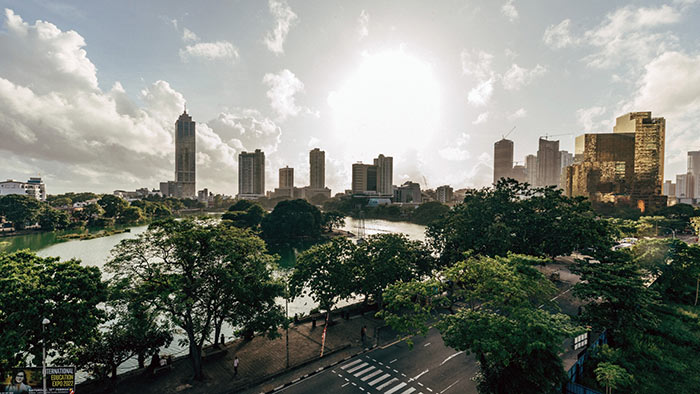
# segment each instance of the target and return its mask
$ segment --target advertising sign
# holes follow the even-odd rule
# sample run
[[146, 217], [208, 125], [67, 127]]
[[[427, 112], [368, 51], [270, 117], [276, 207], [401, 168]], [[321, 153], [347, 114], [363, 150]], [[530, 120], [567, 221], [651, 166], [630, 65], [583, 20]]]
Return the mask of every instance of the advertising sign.
[[[43, 393], [42, 368], [34, 367], [18, 368], [6, 372], [0, 383], [0, 393], [5, 394], [13, 393], [14, 394], [19, 393], [36, 394]], [[75, 367], [46, 367], [46, 374], [47, 394], [51, 393], [60, 394], [69, 394], [74, 390], [75, 382]]]

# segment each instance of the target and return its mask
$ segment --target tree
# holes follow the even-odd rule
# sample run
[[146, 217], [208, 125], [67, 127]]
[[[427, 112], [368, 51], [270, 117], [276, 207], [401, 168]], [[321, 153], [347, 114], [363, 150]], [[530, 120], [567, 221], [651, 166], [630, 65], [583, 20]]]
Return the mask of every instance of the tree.
[[149, 229], [134, 239], [123, 240], [113, 251], [113, 259], [107, 263], [107, 269], [131, 291], [140, 293], [144, 300], [151, 302], [157, 312], [164, 314], [172, 324], [185, 332], [195, 379], [202, 379], [202, 348], [222, 318], [244, 327], [251, 325], [272, 335], [276, 334], [276, 326], [283, 319], [281, 309], [274, 304], [274, 299], [282, 294], [283, 286], [271, 277], [274, 260], [266, 253], [263, 241], [247, 231], [223, 225], [212, 220], [198, 220], [188, 219], [177, 221], [172, 219], [152, 224]]
[[[233, 225], [240, 228], [246, 228], [257, 229], [266, 213], [263, 207], [258, 204], [249, 202], [248, 204], [241, 204], [237, 203], [230, 207], [228, 211], [222, 215], [222, 220], [230, 220]], [[240, 208], [246, 205], [245, 209], [239, 210], [234, 210], [234, 208]], [[238, 200], [241, 201], [248, 201], [246, 200]]]
[[625, 369], [617, 365], [607, 362], [601, 362], [595, 370], [596, 380], [606, 388], [606, 394], [611, 394], [613, 389], [620, 387], [629, 385], [633, 381], [633, 376], [628, 373]]
[[[492, 258], [481, 256], [470, 257], [439, 273], [428, 281], [398, 282], [389, 286], [384, 295], [386, 302], [385, 310], [379, 313], [392, 328], [405, 332], [427, 332], [429, 319], [438, 319], [437, 325], [447, 346], [474, 353], [478, 361], [481, 373], [478, 379], [479, 393], [557, 393], [566, 378], [559, 355], [564, 339], [582, 331], [570, 323], [568, 316], [547, 311], [554, 306], [548, 301], [557, 288], [531, 265], [542, 263], [540, 259], [517, 255], [505, 257]], [[465, 305], [458, 312], [446, 315], [433, 313], [457, 301]]]
[[365, 295], [365, 300], [371, 295], [381, 308], [382, 304], [382, 293], [388, 285], [398, 281], [410, 281], [430, 272], [434, 265], [433, 258], [428, 248], [419, 241], [412, 241], [402, 234], [381, 234], [367, 237], [363, 243], [358, 244], [354, 251], [352, 260], [355, 282], [354, 291]]
[[581, 276], [581, 281], [574, 286], [574, 295], [583, 300], [585, 304], [582, 309], [581, 320], [599, 331], [607, 329], [610, 343], [623, 346], [630, 337], [647, 329], [654, 327], [657, 321], [652, 309], [657, 303], [657, 293], [646, 286], [644, 273], [628, 254], [620, 252], [609, 251], [607, 256], [602, 257], [598, 260], [588, 259], [579, 260], [571, 270]]
[[325, 227], [327, 232], [332, 232], [334, 227], [342, 227], [345, 223], [345, 215], [338, 211], [331, 211], [327, 212], [322, 212], [322, 223], [323, 227]]
[[106, 194], [101, 197], [98, 201], [98, 203], [104, 210], [104, 216], [109, 217], [118, 218], [122, 213], [122, 212], [128, 205], [127, 201], [126, 201], [120, 197]]
[[694, 244], [690, 245], [677, 239], [655, 239], [653, 240], [643, 240], [637, 243], [633, 249], [636, 263], [641, 267], [648, 271], [650, 276], [656, 278], [654, 285], [656, 290], [665, 298], [673, 302], [691, 304], [697, 299], [698, 285], [700, 281], [700, 245]]
[[39, 224], [43, 230], [47, 230], [62, 229], [66, 228], [70, 223], [69, 215], [65, 212], [52, 208], [49, 206], [45, 206], [41, 211], [39, 215], [38, 220]]
[[136, 223], [140, 221], [144, 218], [142, 210], [138, 207], [134, 206], [130, 206], [123, 209], [119, 217], [119, 223]]
[[4, 216], [9, 222], [12, 222], [15, 229], [24, 229], [28, 224], [32, 224], [36, 221], [41, 205], [39, 201], [32, 197], [27, 195], [20, 195], [10, 194], [12, 195], [0, 196], [0, 216]]
[[285, 244], [292, 245], [298, 245], [305, 241], [314, 241], [319, 240], [322, 221], [319, 209], [302, 199], [281, 201], [271, 213], [264, 217], [261, 224], [263, 237], [268, 243], [272, 244], [281, 245]]
[[352, 258], [355, 247], [353, 243], [344, 238], [335, 238], [327, 243], [313, 246], [299, 255], [289, 282], [290, 292], [294, 297], [309, 293], [315, 302], [319, 303], [322, 310], [327, 311], [327, 320], [330, 320], [330, 312], [337, 302], [350, 296], [353, 291], [352, 286], [354, 281], [353, 274]]
[[420, 205], [412, 212], [411, 217], [411, 221], [418, 224], [424, 225], [428, 225], [431, 223], [447, 214], [451, 210], [448, 206], [437, 201], [430, 201]]
[[599, 220], [583, 198], [570, 198], [562, 195], [561, 191], [553, 188], [532, 188], [511, 179], [501, 179], [495, 187], [468, 191], [463, 202], [452, 209], [451, 213], [436, 221], [427, 228], [428, 241], [440, 255], [444, 265], [460, 260], [466, 251], [492, 256], [506, 256], [509, 252], [546, 257], [567, 255], [574, 251], [581, 251], [590, 254], [600, 250], [606, 250], [613, 246], [612, 232], [607, 221]]
[[104, 314], [97, 306], [106, 299], [106, 293], [99, 268], [95, 267], [82, 266], [78, 260], [61, 261], [53, 257], [42, 258], [29, 251], [24, 250], [8, 254], [0, 254], [0, 333], [0, 368], [5, 368], [26, 365], [31, 354], [34, 365], [41, 359], [42, 318], [47, 318], [50, 322], [45, 330], [46, 348], [51, 356], [67, 354], [74, 344], [86, 343], [96, 336], [98, 324], [102, 321]]

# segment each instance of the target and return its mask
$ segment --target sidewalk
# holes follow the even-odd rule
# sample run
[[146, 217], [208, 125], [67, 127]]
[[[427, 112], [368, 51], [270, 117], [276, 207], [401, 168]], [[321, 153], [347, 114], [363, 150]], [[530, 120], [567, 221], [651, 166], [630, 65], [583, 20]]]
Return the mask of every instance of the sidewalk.
[[[219, 394], [243, 392], [258, 393], [268, 391], [345, 358], [358, 353], [375, 344], [375, 333], [383, 325], [383, 321], [373, 318], [374, 310], [361, 315], [352, 316], [349, 321], [336, 316], [333, 324], [328, 327], [323, 358], [319, 358], [324, 325], [324, 321], [317, 321], [317, 327], [312, 327], [311, 321], [289, 326], [289, 369], [286, 368], [286, 338], [284, 329], [280, 331], [282, 337], [272, 340], [261, 337], [256, 337], [249, 341], [239, 340], [227, 343], [224, 347], [226, 353], [215, 358], [203, 360], [204, 381], [194, 381], [189, 357], [177, 358], [173, 363], [173, 369], [155, 377], [146, 375], [142, 370], [122, 375], [111, 392], [116, 393], [140, 393], [145, 394], [168, 393]], [[360, 335], [362, 325], [366, 325], [368, 337], [362, 347]], [[382, 330], [383, 334], [380, 344], [395, 339], [394, 335]], [[237, 355], [240, 362], [237, 376], [233, 370], [233, 360]], [[80, 387], [78, 392], [92, 394], [99, 392], [88, 387]]]

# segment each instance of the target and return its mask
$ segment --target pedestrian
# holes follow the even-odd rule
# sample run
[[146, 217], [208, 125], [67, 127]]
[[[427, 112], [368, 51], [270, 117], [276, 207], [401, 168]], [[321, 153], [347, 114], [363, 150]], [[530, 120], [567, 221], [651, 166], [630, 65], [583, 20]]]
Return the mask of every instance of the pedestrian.
[[237, 376], [238, 371], [239, 361], [238, 357], [236, 356], [234, 360], [234, 365], [233, 363], [234, 369], [234, 376]]
[[361, 338], [363, 346], [365, 344], [366, 332], [366, 325], [364, 325], [361, 329]]
[[223, 333], [222, 333], [220, 337], [220, 341], [221, 345], [224, 345], [225, 343], [225, 337]]

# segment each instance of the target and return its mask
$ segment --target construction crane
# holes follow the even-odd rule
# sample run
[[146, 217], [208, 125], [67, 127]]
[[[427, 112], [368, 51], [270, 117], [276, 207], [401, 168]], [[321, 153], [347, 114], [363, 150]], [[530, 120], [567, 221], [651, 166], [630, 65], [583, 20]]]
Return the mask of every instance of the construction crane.
[[509, 132], [504, 135], [502, 135], [503, 140], [504, 139], [512, 133], [516, 128], [516, 126], [514, 126]]
[[427, 190], [428, 185], [427, 187], [427, 180], [425, 176], [423, 175], [424, 186]]
[[545, 133], [545, 135], [544, 136], [540, 136], [540, 138], [544, 138], [546, 140], [551, 137], [566, 136], [575, 134], [573, 133], [567, 133], [551, 135], [552, 134]]

